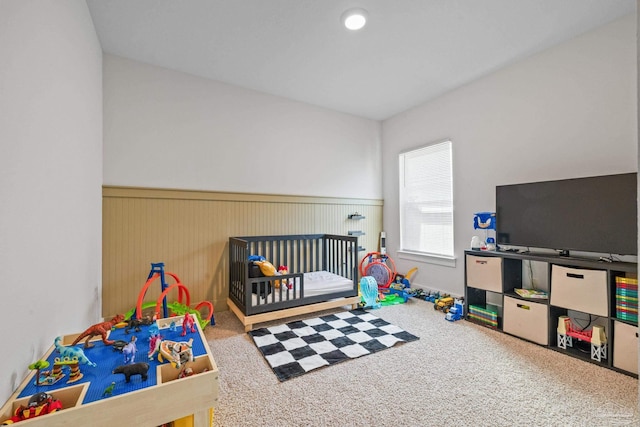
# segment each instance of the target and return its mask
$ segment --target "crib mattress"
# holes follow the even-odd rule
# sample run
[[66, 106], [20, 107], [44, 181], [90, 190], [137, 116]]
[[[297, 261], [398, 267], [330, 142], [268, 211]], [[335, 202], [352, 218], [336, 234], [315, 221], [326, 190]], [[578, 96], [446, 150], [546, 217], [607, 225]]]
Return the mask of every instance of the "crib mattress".
[[[343, 291], [348, 291], [352, 289], [354, 285], [352, 280], [327, 271], [318, 271], [314, 272], [304, 273], [304, 296], [309, 297]], [[253, 305], [260, 305], [274, 302], [295, 300], [301, 298], [300, 293], [300, 284], [298, 278], [293, 289], [289, 289], [281, 284], [280, 288], [276, 288], [272, 289], [272, 293], [265, 298], [260, 298], [257, 294], [252, 294]]]

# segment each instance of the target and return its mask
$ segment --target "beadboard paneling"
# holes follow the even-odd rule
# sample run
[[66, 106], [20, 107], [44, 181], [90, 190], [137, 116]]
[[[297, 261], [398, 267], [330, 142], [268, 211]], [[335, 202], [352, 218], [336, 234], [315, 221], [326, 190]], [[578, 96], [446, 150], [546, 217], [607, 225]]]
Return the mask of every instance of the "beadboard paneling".
[[[103, 316], [108, 317], [117, 313], [125, 313], [134, 307], [149, 274], [151, 263], [165, 262], [165, 271], [175, 274], [189, 290], [191, 307], [204, 300], [212, 301], [216, 311], [225, 311], [228, 291], [228, 238], [234, 236], [302, 234], [327, 233], [345, 235], [351, 230], [361, 230], [366, 234], [359, 237], [359, 244], [366, 249], [359, 256], [378, 250], [380, 233], [382, 226], [382, 200], [331, 198], [254, 194], [113, 187], [104, 186], [103, 191]], [[147, 291], [143, 302], [155, 302], [161, 292], [160, 280], [156, 280]], [[354, 220], [347, 217], [356, 212], [366, 217], [362, 220]], [[177, 301], [179, 292], [171, 292], [168, 301]], [[169, 285], [175, 281], [167, 275], [166, 280]]]

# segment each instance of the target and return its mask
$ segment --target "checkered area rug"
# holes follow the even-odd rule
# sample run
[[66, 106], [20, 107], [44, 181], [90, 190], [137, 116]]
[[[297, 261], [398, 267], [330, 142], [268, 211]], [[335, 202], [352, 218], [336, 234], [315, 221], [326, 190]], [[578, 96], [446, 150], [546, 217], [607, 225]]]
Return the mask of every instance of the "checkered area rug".
[[356, 358], [389, 348], [399, 343], [413, 341], [419, 338], [362, 309], [350, 311], [303, 320], [272, 327], [256, 329], [248, 332], [280, 381], [284, 381], [304, 374], [319, 368]]

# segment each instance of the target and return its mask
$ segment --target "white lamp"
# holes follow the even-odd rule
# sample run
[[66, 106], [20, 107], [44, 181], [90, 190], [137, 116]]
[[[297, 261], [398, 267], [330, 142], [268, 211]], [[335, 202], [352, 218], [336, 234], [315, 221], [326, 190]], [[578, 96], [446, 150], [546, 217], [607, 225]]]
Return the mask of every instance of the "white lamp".
[[364, 27], [367, 21], [368, 13], [365, 9], [359, 8], [353, 8], [349, 9], [342, 14], [341, 19], [342, 22], [347, 29], [354, 31], [358, 30]]

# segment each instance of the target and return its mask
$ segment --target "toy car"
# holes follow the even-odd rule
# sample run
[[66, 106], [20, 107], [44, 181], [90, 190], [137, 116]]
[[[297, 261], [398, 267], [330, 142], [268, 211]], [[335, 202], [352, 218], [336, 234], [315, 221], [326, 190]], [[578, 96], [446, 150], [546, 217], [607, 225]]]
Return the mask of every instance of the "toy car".
[[434, 301], [434, 308], [435, 310], [439, 310], [445, 313], [448, 313], [450, 309], [454, 304], [454, 298], [449, 296], [445, 297], [439, 298]]
[[446, 320], [451, 321], [456, 321], [462, 319], [464, 310], [463, 307], [461, 300], [455, 300], [455, 302], [454, 306], [450, 308], [448, 313], [446, 313], [445, 318]]

